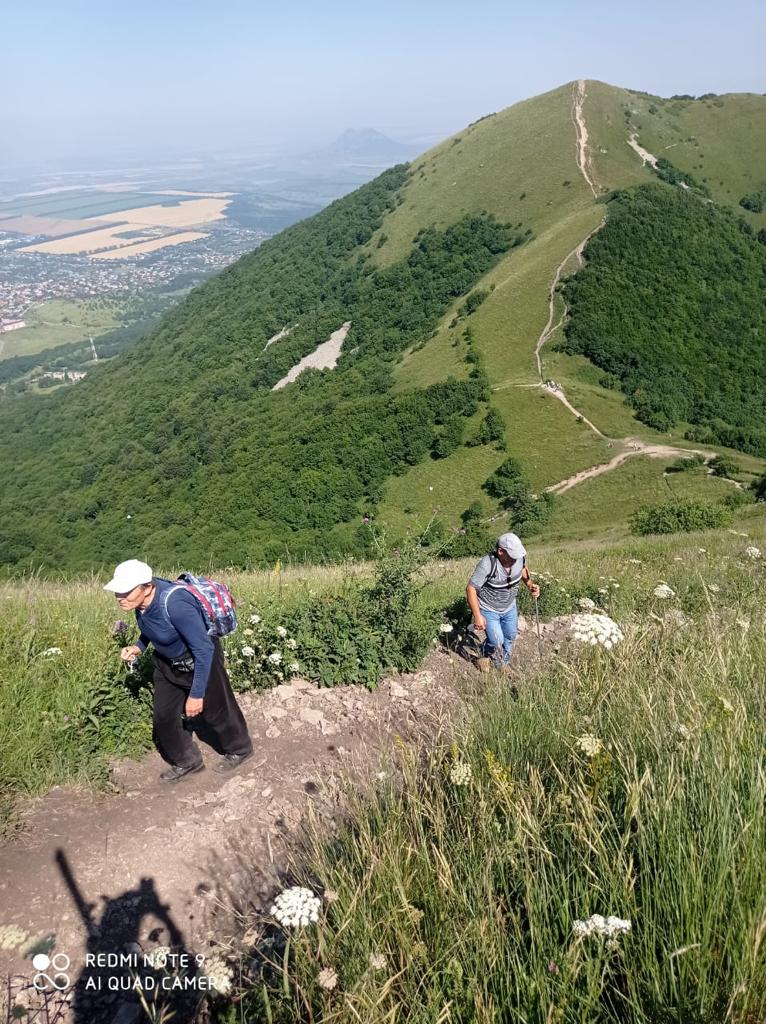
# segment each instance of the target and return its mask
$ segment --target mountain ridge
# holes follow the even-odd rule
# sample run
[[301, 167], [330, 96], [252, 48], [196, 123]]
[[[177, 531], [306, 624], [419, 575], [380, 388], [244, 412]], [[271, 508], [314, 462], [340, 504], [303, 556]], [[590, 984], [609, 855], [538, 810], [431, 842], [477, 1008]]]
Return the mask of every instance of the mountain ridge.
[[[721, 125], [714, 101], [661, 101], [591, 81], [572, 83], [481, 119], [403, 167], [394, 169], [309, 220], [289, 229], [191, 295], [154, 333], [113, 367], [105, 367], [73, 397], [48, 399], [1, 418], [0, 466], [21, 455], [21, 474], [12, 480], [2, 511], [11, 515], [0, 562], [85, 566], [129, 548], [158, 552], [155, 561], [212, 559], [246, 564], [284, 555], [362, 553], [368, 540], [353, 523], [372, 513], [396, 535], [416, 528], [438, 510], [446, 526], [459, 525], [461, 514], [478, 498], [485, 519], [509, 519], [482, 487], [508, 456], [497, 443], [473, 443], [481, 418], [492, 407], [505, 425], [506, 447], [518, 459], [531, 495], [611, 459], [631, 438], [692, 448], [680, 430], [660, 433], [636, 421], [615, 390], [603, 387], [585, 358], [556, 352], [567, 317], [555, 280], [576, 270], [578, 247], [603, 223], [614, 190], [643, 187], [659, 179], [628, 144], [628, 136], [683, 138], [685, 118]], [[336, 371], [309, 371], [275, 397], [262, 392], [348, 320], [357, 309]], [[594, 523], [624, 530], [624, 502], [615, 503], [611, 490], [620, 480], [633, 504], [641, 498], [625, 465], [579, 487], [594, 489]], [[474, 230], [490, 238], [498, 224], [514, 243], [475, 276], [456, 271], [469, 257]], [[406, 424], [418, 422], [416, 448], [392, 457], [384, 423], [396, 408]], [[350, 477], [360, 480], [360, 440], [375, 470], [350, 504], [337, 503]], [[301, 417], [324, 407], [323, 453], [300, 428]], [[419, 317], [426, 295], [439, 282], [447, 305], [434, 323]], [[684, 143], [678, 165], [688, 177], [699, 173], [700, 128], [696, 144]], [[307, 526], [292, 505], [314, 501], [323, 504], [322, 526]], [[281, 469], [298, 458], [292, 474], [307, 472], [305, 498], [288, 498], [292, 484]], [[719, 484], [690, 476], [680, 486], [689, 493], [719, 495]], [[553, 516], [565, 533], [584, 529], [576, 517], [566, 522], [567, 494]], [[265, 508], [260, 492], [271, 485], [263, 447], [274, 452], [274, 499]], [[141, 503], [136, 474], [151, 497], [151, 515], [137, 516], [125, 506]], [[301, 449], [314, 459], [333, 453], [322, 471], [300, 463]], [[733, 189], [714, 184], [703, 155], [705, 187], [725, 198]], [[394, 319], [373, 307], [382, 293], [390, 294]], [[743, 168], [734, 185], [757, 187], [756, 174]], [[114, 391], [125, 386], [150, 400], [146, 406]], [[345, 435], [355, 414], [368, 435]], [[547, 329], [539, 375], [534, 353]], [[263, 353], [265, 342], [288, 326], [290, 330]], [[108, 421], [100, 397], [120, 411]], [[220, 435], [232, 435], [236, 453], [228, 453]], [[47, 436], [53, 451], [42, 458], [38, 448]], [[98, 464], [83, 451], [89, 444], [100, 452]], [[562, 386], [555, 390], [541, 386], [550, 375]], [[665, 463], [658, 461], [654, 478], [660, 484]], [[97, 441], [85, 424], [101, 425]], [[759, 215], [742, 215], [756, 230]], [[388, 479], [374, 483], [386, 463]], [[618, 504], [621, 518], [607, 518]], [[762, 463], [743, 460], [755, 472]], [[216, 503], [217, 486], [227, 499]]]

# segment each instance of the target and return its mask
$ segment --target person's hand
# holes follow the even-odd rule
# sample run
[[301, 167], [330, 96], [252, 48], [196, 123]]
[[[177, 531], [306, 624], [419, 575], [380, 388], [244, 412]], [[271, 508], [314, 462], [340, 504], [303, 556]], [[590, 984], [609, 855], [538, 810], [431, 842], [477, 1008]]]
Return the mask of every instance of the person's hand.
[[203, 710], [204, 702], [203, 698], [196, 698], [188, 697], [185, 706], [185, 714], [189, 717], [193, 717], [200, 714]]
[[540, 586], [534, 583], [531, 583], [528, 588], [531, 595], [536, 601], [540, 595]]
[[123, 662], [129, 663], [141, 655], [142, 651], [137, 645], [129, 645], [121, 648], [120, 656]]
[[486, 629], [486, 620], [480, 613], [474, 617], [474, 625], [476, 630], [485, 631]]

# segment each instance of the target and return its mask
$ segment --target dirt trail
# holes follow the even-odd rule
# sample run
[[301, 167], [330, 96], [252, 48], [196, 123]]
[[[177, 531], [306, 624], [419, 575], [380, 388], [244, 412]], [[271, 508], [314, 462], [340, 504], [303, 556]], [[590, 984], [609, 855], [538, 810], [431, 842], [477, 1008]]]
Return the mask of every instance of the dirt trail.
[[635, 131], [629, 137], [627, 141], [628, 145], [638, 154], [642, 161], [642, 165], [648, 164], [656, 169], [657, 163], [657, 158], [638, 143]]
[[577, 165], [583, 177], [593, 193], [594, 198], [598, 196], [598, 191], [589, 173], [588, 132], [583, 112], [583, 104], [586, 97], [585, 81], [581, 79], [574, 84], [573, 91], [573, 97], [572, 114], [576, 129], [577, 137]]
[[617, 454], [608, 462], [589, 468], [546, 488], [546, 490], [555, 494], [562, 494], [578, 484], [614, 469], [629, 458], [640, 455], [656, 458], [687, 457], [692, 454], [701, 454], [707, 459], [714, 457], [715, 452], [704, 452], [697, 449], [688, 449], [662, 444], [648, 443], [638, 438], [626, 438], [620, 443], [627, 445], [625, 449]]
[[[66, 954], [72, 962], [73, 986], [83, 967], [85, 953], [122, 953], [137, 942], [143, 951], [180, 942], [187, 949], [205, 953], [212, 935], [223, 939], [234, 914], [259, 906], [275, 891], [300, 822], [311, 805], [331, 831], [338, 814], [341, 781], [350, 777], [363, 785], [401, 741], [422, 743], [439, 731], [449, 732], [464, 715], [467, 702], [488, 683], [458, 658], [436, 649], [418, 673], [391, 676], [373, 693], [358, 685], [320, 690], [301, 680], [240, 698], [254, 741], [256, 756], [231, 778], [207, 770], [168, 788], [156, 782], [162, 764], [157, 754], [114, 765], [115, 795], [59, 786], [24, 810], [26, 828], [17, 838], [0, 846], [0, 978], [14, 976], [18, 988], [28, 986], [34, 971], [22, 952], [32, 941], [50, 938], [54, 952]], [[96, 1024], [114, 1020], [118, 997], [102, 1006], [82, 995], [83, 977], [72, 998], [82, 1000], [71, 1020]], [[518, 664], [526, 663], [537, 649], [533, 636], [519, 636]], [[207, 763], [215, 755], [201, 745]]]

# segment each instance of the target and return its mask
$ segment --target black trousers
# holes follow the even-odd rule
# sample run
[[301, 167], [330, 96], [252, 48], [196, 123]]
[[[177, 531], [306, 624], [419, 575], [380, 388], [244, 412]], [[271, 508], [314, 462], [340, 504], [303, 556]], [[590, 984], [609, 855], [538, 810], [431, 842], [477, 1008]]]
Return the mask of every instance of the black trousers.
[[[156, 747], [164, 760], [173, 766], [186, 767], [198, 764], [202, 759], [200, 751], [189, 732], [183, 728], [182, 717], [191, 686], [193, 673], [177, 671], [168, 660], [154, 652], [154, 675], [153, 737]], [[195, 731], [201, 740], [221, 754], [246, 754], [252, 750], [252, 743], [244, 717], [233, 692], [225, 667], [222, 647], [219, 640], [214, 638], [215, 654], [204, 698], [204, 707]]]

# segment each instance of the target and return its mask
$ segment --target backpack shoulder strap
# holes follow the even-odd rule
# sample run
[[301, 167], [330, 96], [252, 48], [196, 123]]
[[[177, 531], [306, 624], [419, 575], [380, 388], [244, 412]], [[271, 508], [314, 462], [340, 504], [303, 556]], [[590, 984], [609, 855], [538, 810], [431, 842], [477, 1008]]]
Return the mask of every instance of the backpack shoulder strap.
[[165, 618], [169, 625], [174, 628], [175, 627], [169, 614], [168, 605], [169, 597], [175, 592], [179, 590], [188, 590], [187, 586], [181, 583], [174, 585], [165, 591], [162, 598], [161, 607]]

